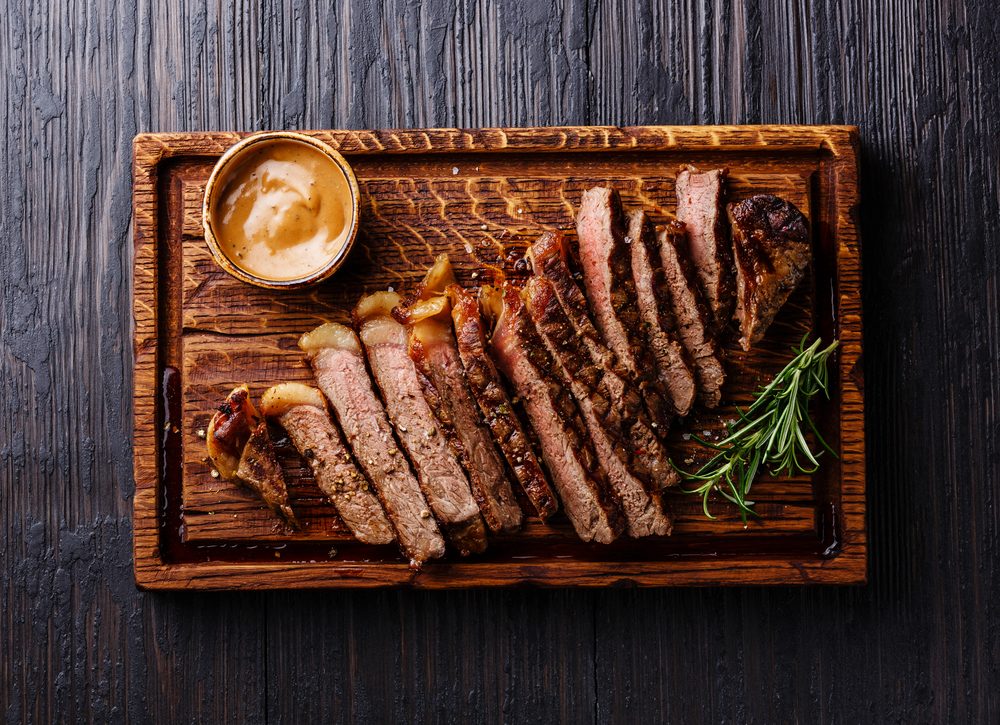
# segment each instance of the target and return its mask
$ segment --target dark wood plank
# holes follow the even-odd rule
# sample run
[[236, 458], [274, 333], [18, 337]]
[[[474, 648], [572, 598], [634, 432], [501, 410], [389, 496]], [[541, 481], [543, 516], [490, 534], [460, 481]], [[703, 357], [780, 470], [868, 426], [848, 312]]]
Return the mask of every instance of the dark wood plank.
[[[282, 674], [280, 692], [268, 702], [271, 722], [454, 722], [586, 722], [593, 716], [595, 704], [593, 685], [593, 623], [589, 612], [571, 592], [507, 592], [470, 591], [433, 593], [358, 593], [347, 598], [335, 593], [278, 593], [271, 596], [280, 610], [324, 612], [322, 619], [298, 618], [274, 629], [269, 639], [269, 666]], [[471, 616], [489, 610], [490, 617]]]
[[0, 12], [0, 51], [5, 69], [0, 83], [4, 151], [0, 156], [0, 175], [4, 188], [0, 226], [0, 584], [0, 717], [6, 722], [265, 721], [265, 603], [263, 597], [154, 597], [139, 595], [128, 572], [132, 567], [131, 405], [125, 392], [132, 387], [130, 318], [131, 216], [129, 168], [132, 136], [151, 122], [162, 128], [188, 122], [172, 104], [153, 111], [148, 88], [158, 67], [150, 47], [153, 18], [148, 7], [27, 3]]
[[[296, 722], [300, 711], [344, 721], [413, 712], [426, 721], [451, 717], [474, 721], [996, 722], [998, 718], [997, 533], [1000, 325], [997, 318], [998, 134], [1000, 90], [997, 4], [980, 0], [931, 3], [813, 0], [792, 3], [588, 0], [555, 3], [439, 2], [262, 3], [11, 3], [0, 16], [3, 122], [0, 284], [0, 710], [6, 721], [264, 721]], [[291, 128], [720, 122], [858, 123], [862, 130], [866, 404], [869, 448], [871, 583], [864, 589], [588, 592], [371, 593], [170, 596], [138, 594], [130, 582], [129, 309], [129, 141], [136, 131]], [[443, 626], [484, 635], [449, 644], [483, 643], [517, 678], [499, 676], [476, 650], [427, 644], [443, 641], [441, 618], [410, 619], [407, 655], [375, 632], [355, 646], [365, 667], [350, 666], [348, 634], [434, 605], [451, 614]], [[354, 607], [354, 628], [332, 628], [327, 607]], [[420, 707], [395, 709], [395, 692], [422, 699]], [[252, 647], [266, 640], [269, 679]], [[290, 660], [296, 654], [296, 685], [280, 673]], [[558, 662], [558, 680], [538, 675], [549, 661]], [[369, 708], [340, 709], [336, 692]], [[234, 623], [224, 643], [214, 627]]]

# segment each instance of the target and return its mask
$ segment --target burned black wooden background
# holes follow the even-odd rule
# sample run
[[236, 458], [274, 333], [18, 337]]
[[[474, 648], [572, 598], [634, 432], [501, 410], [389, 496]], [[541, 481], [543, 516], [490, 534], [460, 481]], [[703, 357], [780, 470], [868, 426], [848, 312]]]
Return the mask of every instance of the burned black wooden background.
[[[997, 722], [999, 717], [998, 457], [1000, 90], [1000, 12], [989, 2], [761, 0], [446, 2], [411, 0], [322, 3], [70, 0], [56, 3], [8, 1], [0, 16], [3, 148], [0, 157], [0, 713], [7, 721], [340, 722]], [[131, 569], [130, 143], [136, 131], [284, 128], [761, 122], [860, 124], [863, 138], [863, 210], [871, 556], [871, 585], [853, 589], [518, 591], [152, 595], [136, 592]]]

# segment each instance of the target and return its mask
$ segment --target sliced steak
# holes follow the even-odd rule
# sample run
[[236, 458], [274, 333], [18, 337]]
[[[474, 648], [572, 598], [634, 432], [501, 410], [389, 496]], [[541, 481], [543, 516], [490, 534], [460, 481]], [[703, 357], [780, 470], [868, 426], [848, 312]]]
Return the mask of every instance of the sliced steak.
[[265, 416], [282, 425], [302, 457], [311, 468], [319, 488], [335, 507], [343, 521], [358, 540], [368, 544], [389, 544], [396, 540], [392, 527], [368, 481], [354, 463], [339, 432], [331, 420], [321, 393], [317, 389], [298, 383], [285, 383], [270, 387], [262, 397], [262, 409]]
[[452, 304], [452, 316], [459, 353], [465, 372], [465, 376], [482, 416], [525, 494], [542, 520], [546, 520], [558, 510], [558, 502], [543, 472], [525, 432], [500, 381], [499, 373], [485, 351], [485, 336], [478, 299], [457, 285], [450, 285], [447, 290]]
[[[576, 333], [562, 309], [549, 281], [539, 276], [534, 276], [528, 280], [522, 293], [522, 299], [548, 352], [551, 356], [557, 376], [563, 385], [568, 386], [579, 407], [600, 465], [606, 473], [611, 492], [625, 516], [629, 535], [636, 537], [668, 533], [671, 521], [664, 515], [659, 495], [651, 496], [630, 470], [635, 464], [630, 450], [624, 443], [626, 432], [620, 419], [612, 413], [612, 407], [602, 383], [600, 370], [578, 342]], [[665, 458], [662, 463], [669, 469], [669, 463]]]
[[428, 504], [404, 456], [398, 447], [384, 409], [373, 390], [360, 343], [354, 330], [335, 323], [327, 323], [303, 336], [298, 343], [309, 357], [319, 386], [331, 404], [340, 425], [359, 465], [372, 483], [397, 535], [402, 550], [416, 564], [442, 556], [445, 550], [444, 541]]
[[280, 516], [295, 529], [299, 528], [299, 524], [290, 505], [286, 484], [266, 422], [260, 422], [253, 431], [242, 453], [235, 477], [251, 490], [257, 493], [270, 509]]
[[[408, 351], [420, 375], [424, 396], [434, 411], [468, 475], [473, 494], [487, 524], [494, 531], [515, 531], [521, 526], [523, 515], [507, 476], [503, 459], [493, 442], [492, 436], [481, 417], [468, 385], [452, 328], [451, 304], [447, 296], [427, 296], [428, 287], [424, 286], [420, 300], [405, 308], [397, 308], [397, 316], [406, 323], [408, 338]], [[442, 255], [428, 274], [428, 278], [447, 276], [453, 279], [447, 257]], [[448, 274], [444, 275], [437, 267], [448, 265]]]
[[569, 392], [554, 376], [554, 364], [533, 327], [516, 289], [508, 285], [503, 292], [503, 307], [491, 340], [491, 353], [499, 368], [509, 380], [523, 402], [525, 410], [539, 441], [543, 458], [574, 529], [582, 540], [610, 544], [622, 531], [624, 523], [620, 511], [609, 496], [604, 475], [587, 436], [585, 425]]
[[805, 274], [811, 259], [811, 247], [807, 220], [793, 204], [772, 195], [758, 195], [728, 206], [737, 271], [737, 301], [736, 316], [740, 323], [742, 348], [748, 350], [760, 340], [778, 312]]
[[714, 336], [729, 322], [735, 298], [732, 248], [728, 239], [723, 198], [727, 169], [701, 171], [691, 166], [683, 166], [676, 177], [677, 219], [686, 226], [689, 240], [689, 254], [711, 317], [711, 331]]
[[605, 417], [608, 426], [615, 426], [631, 455], [630, 469], [654, 489], [661, 489], [680, 482], [656, 431], [656, 424], [650, 421], [644, 409], [638, 392], [629, 375], [618, 365], [615, 357], [604, 344], [589, 318], [585, 297], [573, 277], [567, 262], [563, 236], [546, 232], [529, 248], [528, 255], [535, 273], [549, 282], [561, 308], [562, 316], [557, 309], [550, 312], [557, 325], [552, 329], [563, 333], [554, 337], [568, 356], [566, 367], [586, 383], [592, 381], [593, 394], [607, 401], [608, 410], [598, 407], [598, 414]]
[[632, 271], [644, 336], [656, 362], [660, 385], [668, 393], [674, 414], [681, 416], [688, 414], [694, 402], [696, 391], [696, 383], [683, 345], [678, 338], [676, 321], [665, 282], [655, 229], [643, 210], [629, 212], [627, 237], [630, 241]]
[[298, 528], [299, 524], [290, 505], [286, 484], [266, 424], [250, 399], [248, 386], [240, 385], [231, 391], [223, 404], [219, 406], [209, 423], [206, 439], [209, 456], [215, 468], [224, 479], [233, 480], [259, 496], [269, 508], [294, 528]]
[[461, 555], [484, 551], [486, 547], [485, 528], [468, 480], [435, 415], [425, 398], [416, 368], [407, 351], [407, 337], [405, 327], [392, 317], [392, 311], [401, 301], [398, 294], [387, 292], [379, 292], [362, 298], [354, 310], [354, 319], [367, 354], [373, 377], [381, 392], [387, 411], [402, 444], [414, 466], [421, 486], [434, 514]]
[[709, 312], [704, 302], [688, 257], [687, 240], [684, 226], [678, 222], [670, 222], [658, 235], [660, 253], [666, 287], [669, 292], [679, 331], [679, 336], [691, 359], [698, 386], [698, 397], [707, 408], [715, 408], [720, 401], [725, 374], [709, 329]]
[[[565, 237], [559, 232], [546, 231], [529, 248], [526, 255], [530, 262], [534, 273], [549, 280], [573, 326], [594, 358], [603, 368], [631, 381], [631, 373], [608, 348], [590, 317], [587, 300], [570, 267]], [[633, 390], [627, 402], [637, 412], [642, 405], [638, 390]]]
[[598, 329], [610, 349], [638, 383], [643, 400], [652, 420], [666, 430], [672, 418], [666, 392], [660, 389], [656, 377], [656, 366], [641, 336], [641, 323], [631, 269], [630, 253], [625, 238], [624, 220], [620, 197], [616, 191], [608, 188], [596, 187], [583, 193], [577, 219], [579, 254], [586, 294]]

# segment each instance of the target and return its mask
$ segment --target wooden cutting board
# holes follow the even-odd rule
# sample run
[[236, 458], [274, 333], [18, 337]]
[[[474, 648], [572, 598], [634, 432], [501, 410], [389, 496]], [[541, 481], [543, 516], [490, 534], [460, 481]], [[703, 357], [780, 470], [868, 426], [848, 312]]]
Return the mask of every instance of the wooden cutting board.
[[[857, 169], [857, 129], [837, 126], [558, 128], [311, 132], [342, 152], [356, 172], [361, 190], [361, 233], [346, 266], [326, 285], [303, 292], [273, 292], [242, 284], [215, 266], [202, 238], [201, 207], [205, 183], [217, 158], [243, 135], [232, 133], [140, 134], [134, 141], [133, 192], [135, 249], [133, 287], [135, 334], [134, 413], [134, 552], [137, 584], [150, 589], [223, 589], [398, 586], [445, 588], [526, 584], [560, 586], [858, 583], [866, 581], [865, 477]], [[571, 229], [581, 191], [600, 183], [619, 188], [627, 205], [640, 204], [658, 216], [672, 213], [675, 170], [683, 163], [730, 169], [730, 199], [766, 192], [786, 197], [810, 217], [815, 247], [814, 276], [794, 294], [758, 349], [744, 355], [733, 342], [726, 350], [729, 378], [721, 411], [694, 414], [674, 435], [675, 460], [693, 469], [700, 447], [689, 434], [714, 436], [791, 357], [790, 349], [809, 331], [840, 339], [831, 400], [813, 404], [819, 428], [840, 458], [826, 457], [818, 474], [787, 479], [760, 478], [752, 490], [761, 518], [745, 527], [731, 505], [713, 502], [714, 521], [703, 516], [700, 498], [677, 493], [667, 497], [676, 519], [673, 537], [620, 541], [607, 545], [581, 543], [561, 514], [547, 525], [533, 518], [519, 534], [492, 537], [487, 554], [462, 560], [453, 555], [413, 572], [395, 547], [369, 547], [353, 541], [289, 444], [278, 441], [294, 507], [304, 525], [300, 532], [287, 531], [253, 495], [232, 483], [212, 477], [200, 432], [232, 386], [246, 382], [255, 398], [277, 381], [313, 379], [296, 343], [300, 334], [329, 319], [344, 322], [360, 294], [389, 287], [405, 291], [418, 281], [435, 255], [447, 251], [465, 285], [478, 285], [487, 265], [502, 264], [512, 276], [522, 274], [519, 252], [545, 228]]]

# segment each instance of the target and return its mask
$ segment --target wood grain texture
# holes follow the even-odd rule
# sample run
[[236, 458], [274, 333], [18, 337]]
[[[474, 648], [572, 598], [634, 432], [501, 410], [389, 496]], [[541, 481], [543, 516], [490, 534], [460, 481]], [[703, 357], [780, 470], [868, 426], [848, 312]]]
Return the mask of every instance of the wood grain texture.
[[[232, 134], [142, 134], [134, 140], [135, 306], [135, 565], [137, 582], [151, 589], [409, 586], [444, 589], [529, 583], [550, 586], [860, 582], [865, 580], [863, 403], [857, 381], [849, 375], [861, 352], [859, 248], [853, 212], [857, 204], [857, 130], [848, 126], [664, 126], [508, 129], [313, 132], [342, 152], [353, 166], [362, 196], [358, 247], [335, 280], [311, 290], [274, 292], [245, 285], [217, 267], [204, 247], [200, 213], [205, 182], [220, 154], [240, 137]], [[816, 475], [757, 482], [754, 496], [763, 519], [744, 525], [735, 508], [720, 498], [711, 504], [719, 517], [707, 520], [698, 499], [674, 492], [667, 497], [676, 519], [672, 538], [623, 539], [605, 548], [584, 545], [561, 516], [546, 524], [531, 519], [522, 533], [494, 538], [488, 554], [411, 573], [395, 547], [366, 547], [353, 540], [291, 446], [279, 445], [301, 531], [288, 530], [251, 492], [213, 476], [203, 438], [209, 415], [235, 385], [247, 383], [255, 396], [280, 380], [313, 380], [296, 338], [326, 320], [348, 321], [357, 298], [378, 288], [412, 292], [437, 254], [449, 253], [465, 285], [478, 285], [494, 264], [517, 276], [515, 261], [544, 229], [573, 229], [579, 196], [594, 184], [610, 184], [621, 191], [626, 207], [645, 207], [657, 221], [666, 221], [674, 210], [674, 176], [683, 163], [729, 168], [731, 201], [756, 193], [773, 193], [794, 202], [810, 219], [815, 245], [815, 270], [752, 352], [742, 353], [734, 337], [725, 351], [729, 373], [720, 409], [696, 414], [673, 432], [670, 448], [678, 464], [693, 469], [708, 456], [691, 435], [717, 435], [779, 370], [807, 332], [845, 341], [835, 365], [841, 370], [830, 401], [817, 408], [821, 432], [839, 454]], [[177, 399], [164, 406], [161, 392], [168, 375]]]
[[[160, 3], [96, 0], [88, 3], [7, 3], [0, 19], [4, 153], [0, 155], [0, 392], [0, 713], [7, 722], [128, 721], [170, 722], [437, 721], [451, 718], [474, 722], [996, 722], [1000, 717], [1000, 615], [997, 413], [1000, 348], [996, 230], [999, 225], [1000, 10], [985, 0], [899, 1], [562, 0], [552, 3], [419, 1]], [[865, 382], [872, 575], [865, 588], [219, 594], [153, 595], [135, 592], [131, 570], [130, 187], [131, 138], [138, 132], [312, 128], [455, 127], [667, 123], [849, 123], [861, 126], [864, 258], [865, 362], [854, 375]]]

